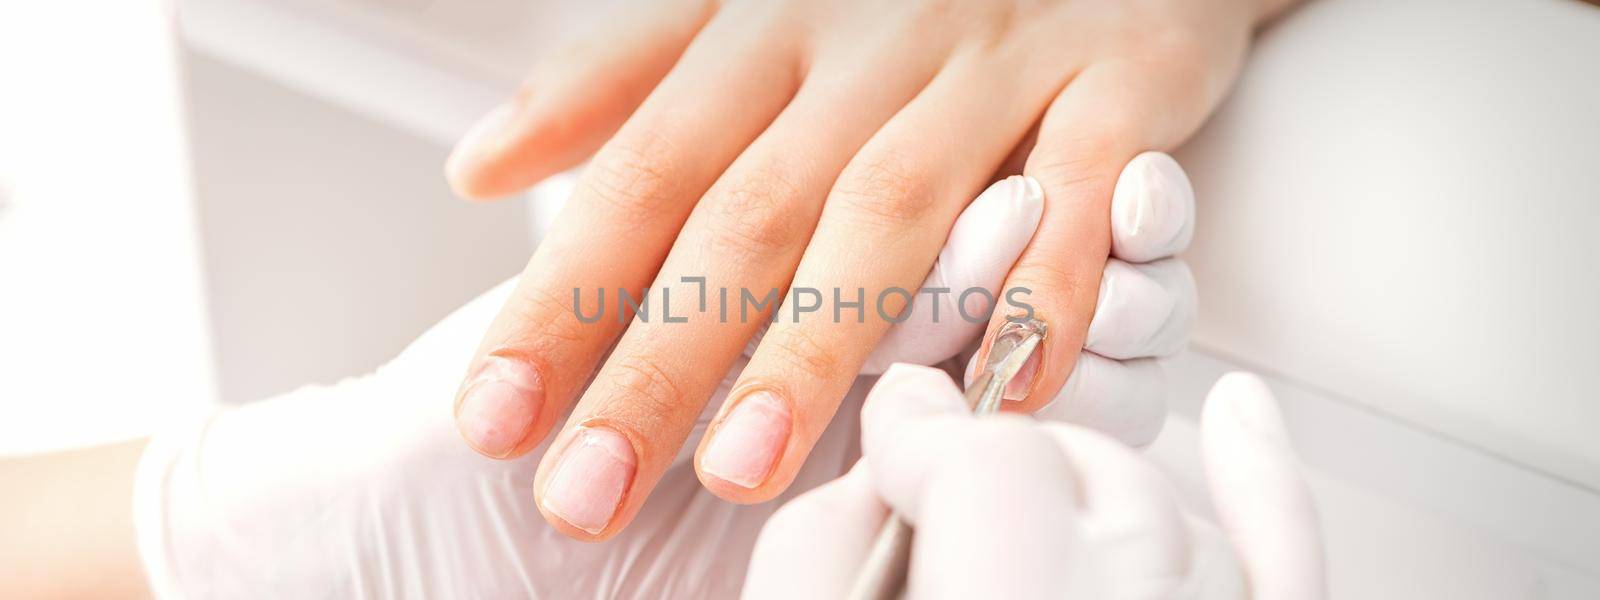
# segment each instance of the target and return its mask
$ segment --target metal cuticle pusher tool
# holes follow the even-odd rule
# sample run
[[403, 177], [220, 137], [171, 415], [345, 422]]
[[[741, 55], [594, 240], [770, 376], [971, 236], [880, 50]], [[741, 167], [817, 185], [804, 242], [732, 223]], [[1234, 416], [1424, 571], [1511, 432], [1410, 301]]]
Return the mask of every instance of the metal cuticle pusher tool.
[[[1030, 317], [1012, 317], [997, 330], [989, 344], [989, 351], [980, 369], [967, 388], [965, 395], [967, 403], [975, 415], [987, 415], [998, 411], [1007, 386], [1017, 375], [1045, 338], [1047, 327], [1044, 322]], [[892, 512], [881, 529], [848, 596], [852, 600], [887, 600], [899, 597], [904, 587], [908, 570], [913, 530], [898, 512]]]

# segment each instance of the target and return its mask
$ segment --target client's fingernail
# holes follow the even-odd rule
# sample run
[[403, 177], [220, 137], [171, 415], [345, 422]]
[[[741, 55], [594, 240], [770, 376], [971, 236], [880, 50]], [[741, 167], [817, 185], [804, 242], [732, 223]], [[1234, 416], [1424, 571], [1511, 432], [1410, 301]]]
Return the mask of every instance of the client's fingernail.
[[767, 480], [782, 453], [790, 434], [792, 419], [788, 405], [775, 394], [765, 391], [755, 391], [737, 402], [716, 430], [705, 451], [701, 466], [705, 473], [746, 488], [756, 488]]
[[542, 504], [546, 510], [575, 527], [593, 534], [602, 532], [612, 519], [634, 477], [637, 462], [633, 447], [625, 437], [615, 431], [601, 427], [579, 427], [574, 430], [574, 437], [563, 453], [546, 486]]
[[543, 403], [544, 390], [537, 372], [529, 365], [523, 362], [496, 356], [488, 356], [465, 388], [457, 410], [456, 420], [459, 432], [468, 443], [483, 454], [502, 458], [508, 456], [530, 432]]
[[1003, 400], [1019, 401], [1027, 398], [1039, 368], [1040, 358], [1043, 349], [1039, 348], [1029, 356], [1015, 376], [1008, 382], [1002, 396]]

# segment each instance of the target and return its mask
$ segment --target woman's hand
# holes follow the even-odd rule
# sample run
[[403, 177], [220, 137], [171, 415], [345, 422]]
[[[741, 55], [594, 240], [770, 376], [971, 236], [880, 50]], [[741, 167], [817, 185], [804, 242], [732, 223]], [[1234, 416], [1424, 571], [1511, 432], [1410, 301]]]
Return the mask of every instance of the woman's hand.
[[[896, 314], [925, 275], [966, 201], [1016, 157], [1045, 201], [1039, 231], [1007, 277], [990, 327], [1025, 303], [1052, 331], [1012, 410], [1035, 411], [1063, 390], [1084, 346], [1111, 241], [1109, 206], [1119, 172], [1142, 150], [1171, 148], [1190, 134], [1226, 91], [1256, 23], [1268, 12], [1261, 0], [1104, 2], [756, 0], [713, 3], [698, 0], [641, 4], [606, 33], [539, 68], [516, 100], [487, 118], [456, 151], [448, 170], [457, 189], [474, 198], [507, 194], [573, 164], [598, 147], [577, 191], [482, 343], [461, 395], [463, 415], [505, 416], [499, 438], [477, 440], [487, 455], [518, 456], [540, 444], [571, 407], [572, 411], [537, 476], [542, 510], [565, 532], [586, 539], [608, 538], [632, 518], [679, 447], [719, 381], [770, 315], [778, 316], [752, 355], [710, 436], [700, 441], [700, 476], [716, 494], [742, 503], [768, 500], [787, 487], [890, 322], [873, 313]], [[718, 310], [683, 310], [707, 288], [760, 299], [787, 290], [818, 290], [817, 297], [787, 294], [749, 319], [719, 318]], [[684, 322], [617, 318], [617, 289], [637, 299], [648, 285], [658, 306], [670, 294]], [[711, 469], [724, 441], [748, 462]], [[861, 309], [802, 311], [816, 301], [834, 307], [865, 298]], [[491, 397], [479, 394], [484, 376], [509, 383]]]
[[[740, 506], [717, 499], [699, 484], [688, 449], [670, 456], [655, 489], [655, 501], [635, 515], [633, 526], [602, 546], [575, 541], [552, 528], [535, 509], [533, 475], [540, 451], [514, 460], [489, 460], [461, 443], [449, 400], [475, 340], [509, 297], [514, 282], [507, 282], [456, 311], [374, 374], [226, 410], [154, 437], [142, 461], [134, 504], [141, 549], [154, 588], [164, 596], [191, 597], [651, 597], [730, 597], [736, 594], [757, 531], [776, 505]], [[964, 234], [947, 247], [931, 276], [956, 285], [993, 288], [1037, 227], [1040, 203], [999, 186], [974, 202], [956, 226]], [[808, 467], [798, 476], [796, 492], [833, 479], [857, 458], [854, 440], [856, 409], [872, 378], [863, 378], [846, 398], [849, 413], [819, 439]], [[97, 534], [31, 546], [61, 548], [44, 573], [73, 572], [68, 559], [99, 554], [83, 551]], [[86, 514], [78, 505], [25, 496], [32, 506], [74, 507], [42, 522], [71, 533]], [[961, 332], [930, 332], [931, 323], [909, 321], [897, 327], [904, 339], [946, 339]], [[884, 346], [885, 360], [917, 360], [913, 345]], [[105, 506], [127, 507], [126, 491], [107, 485]], [[713, 401], [726, 396], [737, 366], [714, 393]], [[712, 414], [706, 410], [691, 426], [704, 432]], [[0, 530], [29, 532], [29, 528], [0, 519]], [[111, 573], [138, 573], [127, 561]], [[19, 517], [40, 522], [41, 511]]]
[[906, 592], [909, 598], [1245, 598], [1314, 600], [1325, 596], [1321, 540], [1311, 499], [1298, 474], [1291, 446], [1269, 389], [1256, 377], [1242, 373], [1227, 374], [1213, 387], [1203, 410], [1200, 438], [1209, 488], [1222, 530], [1182, 510], [1171, 485], [1153, 463], [1118, 443], [1083, 427], [1006, 417], [972, 418], [960, 393], [942, 371], [901, 365], [888, 371], [867, 397], [863, 418], [864, 460], [847, 475], [790, 501], [767, 522], [752, 558], [743, 594], [749, 598], [829, 598], [846, 596], [891, 506], [916, 525]]

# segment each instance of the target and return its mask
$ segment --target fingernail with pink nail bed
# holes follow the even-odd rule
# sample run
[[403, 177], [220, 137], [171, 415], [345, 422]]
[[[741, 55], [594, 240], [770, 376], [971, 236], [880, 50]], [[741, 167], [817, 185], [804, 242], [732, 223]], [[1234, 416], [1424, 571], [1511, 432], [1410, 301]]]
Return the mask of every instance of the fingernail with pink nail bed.
[[543, 402], [543, 388], [537, 372], [529, 365], [523, 362], [496, 356], [485, 357], [482, 365], [465, 389], [457, 411], [457, 424], [459, 432], [473, 447], [486, 454], [496, 457], [507, 457], [530, 432]]
[[1009, 401], [1019, 401], [1027, 399], [1032, 387], [1033, 381], [1038, 373], [1041, 354], [1037, 351], [1028, 357], [1014, 377], [1008, 382], [1002, 394], [1003, 399]]
[[701, 464], [703, 472], [723, 480], [750, 489], [756, 488], [766, 481], [781, 455], [790, 435], [792, 420], [789, 409], [782, 399], [770, 392], [758, 391], [747, 396], [738, 402], [724, 419], [706, 448]]
[[571, 525], [592, 534], [597, 534], [604, 530], [613, 518], [635, 475], [637, 460], [631, 443], [621, 434], [603, 427], [578, 427], [574, 432], [574, 438], [564, 451], [554, 472], [546, 485], [542, 503], [546, 510]]

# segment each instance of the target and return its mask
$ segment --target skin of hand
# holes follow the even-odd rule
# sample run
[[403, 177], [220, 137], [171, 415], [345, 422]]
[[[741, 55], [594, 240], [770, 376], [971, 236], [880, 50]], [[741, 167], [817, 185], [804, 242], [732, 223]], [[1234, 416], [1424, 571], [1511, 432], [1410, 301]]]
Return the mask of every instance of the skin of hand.
[[[859, 0], [677, 0], [633, 5], [605, 31], [538, 67], [514, 100], [486, 117], [458, 146], [446, 169], [461, 194], [481, 198], [513, 193], [594, 153], [570, 202], [481, 343], [460, 392], [462, 412], [475, 420], [503, 418], [493, 437], [468, 437], [492, 457], [520, 457], [552, 435], [556, 440], [537, 476], [541, 507], [562, 530], [587, 540], [609, 537], [630, 521], [685, 440], [713, 391], [775, 309], [760, 308], [761, 318], [720, 322], [713, 311], [688, 311], [685, 322], [615, 318], [585, 324], [578, 316], [618, 309], [599, 300], [597, 289], [693, 299], [707, 286], [764, 297], [768, 290], [812, 289], [885, 298], [888, 315], [906, 305], [891, 289], [916, 289], [963, 206], [1014, 156], [1037, 182], [1045, 201], [1038, 232], [1004, 280], [1004, 290], [1023, 289], [1034, 314], [1051, 325], [1051, 335], [1008, 409], [1031, 413], [1055, 399], [1079, 364], [1112, 241], [1107, 225], [1118, 175], [1141, 150], [1172, 148], [1193, 132], [1230, 86], [1255, 26], [1285, 3], [1254, 0], [1027, 1]], [[700, 476], [716, 494], [739, 503], [770, 500], [789, 485], [890, 322], [833, 317], [832, 311], [801, 312], [799, 295], [784, 293], [773, 323], [750, 358], [709, 437], [700, 441]], [[708, 469], [723, 436], [755, 460]], [[583, 483], [555, 475], [574, 463], [614, 474]], [[1007, 296], [988, 327], [994, 329], [1024, 298]], [[580, 508], [611, 498], [624, 491], [615, 510]], [[484, 380], [509, 382], [489, 392]]]
[[865, 458], [846, 475], [791, 501], [769, 519], [757, 544], [743, 592], [747, 598], [841, 598], [848, 590], [891, 506], [916, 526], [906, 596], [910, 598], [1242, 598], [1316, 600], [1325, 596], [1322, 548], [1312, 500], [1298, 473], [1290, 442], [1270, 391], [1258, 377], [1240, 372], [1223, 376], [1212, 389], [1202, 413], [1201, 443], [1208, 483], [1221, 527], [1182, 512], [1172, 487], [1155, 465], [1135, 452], [1091, 429], [1006, 415], [977, 419], [968, 413], [961, 395], [943, 371], [898, 364], [883, 376], [865, 401], [862, 433]]

